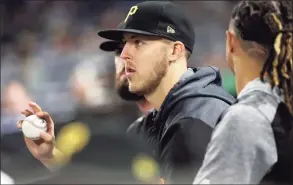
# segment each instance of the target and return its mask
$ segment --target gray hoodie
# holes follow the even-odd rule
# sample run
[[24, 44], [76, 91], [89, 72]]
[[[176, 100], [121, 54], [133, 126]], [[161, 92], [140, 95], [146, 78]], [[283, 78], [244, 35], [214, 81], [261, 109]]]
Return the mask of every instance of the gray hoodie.
[[205, 156], [203, 164], [196, 176], [194, 180], [194, 184], [257, 184], [262, 181], [266, 174], [268, 174], [278, 159], [278, 153], [274, 134], [280, 132], [271, 125], [274, 122], [278, 106], [283, 100], [280, 92], [277, 88], [271, 89], [270, 83], [264, 83], [259, 79], [255, 79], [245, 86], [238, 96], [238, 103], [233, 105], [228, 109], [220, 122], [217, 126], [214, 131]]

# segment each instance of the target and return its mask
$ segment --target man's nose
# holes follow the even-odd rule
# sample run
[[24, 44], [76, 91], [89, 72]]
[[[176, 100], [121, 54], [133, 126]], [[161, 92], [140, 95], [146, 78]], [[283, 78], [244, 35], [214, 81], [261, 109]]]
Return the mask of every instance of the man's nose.
[[131, 44], [127, 43], [124, 45], [124, 46], [120, 55], [120, 57], [126, 61], [128, 61], [132, 59], [131, 55], [132, 57]]

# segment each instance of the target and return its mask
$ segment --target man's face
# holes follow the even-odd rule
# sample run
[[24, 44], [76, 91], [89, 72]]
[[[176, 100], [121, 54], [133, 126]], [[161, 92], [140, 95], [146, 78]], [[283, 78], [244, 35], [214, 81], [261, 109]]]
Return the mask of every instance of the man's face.
[[146, 36], [134, 34], [126, 34], [124, 37], [125, 41], [125, 45], [122, 51], [121, 56], [125, 61], [125, 73], [129, 83], [129, 90], [134, 93], [142, 95], [146, 95], [151, 93], [159, 86], [161, 79], [165, 76], [169, 64], [166, 56], [167, 48], [167, 43], [162, 39], [156, 37], [150, 36]]
[[119, 96], [123, 99], [127, 101], [137, 101], [145, 98], [143, 97], [145, 96], [138, 95], [129, 91], [128, 82], [128, 81], [125, 74], [124, 60], [119, 57], [120, 53], [118, 50], [115, 54], [115, 61], [116, 75], [115, 82], [116, 90]]

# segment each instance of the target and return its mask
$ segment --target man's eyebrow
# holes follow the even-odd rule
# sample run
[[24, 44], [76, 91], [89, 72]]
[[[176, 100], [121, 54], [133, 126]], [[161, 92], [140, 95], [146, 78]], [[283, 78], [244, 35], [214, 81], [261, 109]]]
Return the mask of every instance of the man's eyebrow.
[[127, 42], [125, 41], [130, 40], [135, 39], [141, 36], [138, 35], [131, 35], [130, 38], [129, 38], [126, 40], [125, 36], [122, 40], [123, 42]]
[[130, 39], [134, 39], [140, 36], [136, 35], [132, 35]]

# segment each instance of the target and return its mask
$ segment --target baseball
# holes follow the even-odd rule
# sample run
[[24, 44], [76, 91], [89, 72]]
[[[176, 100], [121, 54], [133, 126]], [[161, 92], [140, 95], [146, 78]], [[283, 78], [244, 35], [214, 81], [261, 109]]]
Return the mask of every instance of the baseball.
[[22, 131], [25, 136], [33, 140], [37, 140], [40, 139], [40, 132], [43, 131], [47, 131], [47, 122], [43, 119], [40, 118], [35, 115], [30, 115], [32, 116], [29, 116], [23, 121], [22, 126]]

